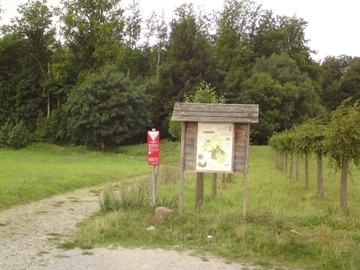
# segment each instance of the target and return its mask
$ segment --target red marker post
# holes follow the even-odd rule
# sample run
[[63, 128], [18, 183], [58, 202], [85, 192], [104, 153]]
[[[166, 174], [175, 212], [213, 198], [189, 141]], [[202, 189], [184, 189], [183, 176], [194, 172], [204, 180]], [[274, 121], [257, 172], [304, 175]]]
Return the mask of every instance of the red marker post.
[[149, 130], [147, 134], [148, 158], [148, 165], [152, 165], [153, 166], [152, 179], [152, 201], [155, 206], [156, 203], [156, 191], [157, 177], [158, 167], [160, 163], [160, 135], [158, 130], [157, 132], [155, 128], [150, 131]]

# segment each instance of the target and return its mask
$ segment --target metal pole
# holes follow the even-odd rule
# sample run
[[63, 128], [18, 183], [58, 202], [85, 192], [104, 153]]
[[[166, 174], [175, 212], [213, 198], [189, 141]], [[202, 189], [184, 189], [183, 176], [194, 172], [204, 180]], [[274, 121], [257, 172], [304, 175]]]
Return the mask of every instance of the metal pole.
[[154, 167], [153, 165], [152, 180], [152, 201], [155, 206], [156, 204], [156, 193], [157, 177], [157, 167], [159, 167], [155, 165]]

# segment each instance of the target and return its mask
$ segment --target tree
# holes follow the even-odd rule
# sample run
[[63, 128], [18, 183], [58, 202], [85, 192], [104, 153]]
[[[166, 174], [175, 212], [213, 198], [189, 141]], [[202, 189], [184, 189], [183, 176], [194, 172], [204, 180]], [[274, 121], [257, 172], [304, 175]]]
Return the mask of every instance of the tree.
[[158, 116], [154, 121], [157, 126], [164, 127], [163, 134], [168, 130], [168, 118], [173, 109], [174, 103], [178, 101], [183, 101], [185, 95], [189, 95], [195, 92], [197, 85], [203, 80], [207, 81], [211, 83], [214, 79], [213, 73], [212, 50], [210, 42], [210, 37], [204, 23], [196, 15], [193, 6], [184, 4], [175, 10], [175, 16], [171, 23], [171, 31], [166, 61], [161, 67], [160, 72], [160, 88], [154, 97], [155, 105], [153, 114]]
[[242, 88], [242, 84], [250, 75], [254, 63], [255, 57], [251, 49], [250, 41], [254, 34], [254, 30], [261, 13], [261, 6], [252, 1], [248, 0], [239, 1], [237, 0], [228, 0], [224, 2], [224, 6], [217, 19], [217, 31], [215, 40], [214, 57], [216, 65], [216, 69], [219, 79], [218, 92], [224, 95], [228, 102], [234, 103]]
[[[215, 93], [214, 88], [211, 88], [209, 83], [202, 81], [198, 86], [195, 93], [192, 95], [184, 97], [186, 102], [201, 103], [225, 103], [225, 100], [223, 96], [219, 96]], [[169, 128], [168, 130], [170, 135], [175, 139], [180, 140], [181, 134], [181, 122], [177, 121], [172, 121], [170, 118], [169, 123]]]
[[353, 60], [344, 74], [340, 80], [340, 89], [339, 87], [340, 96], [341, 100], [346, 100], [344, 99], [352, 98], [352, 100], [359, 100], [360, 98], [360, 58], [358, 58]]
[[29, 138], [29, 134], [25, 124], [22, 119], [20, 122], [14, 125], [8, 135], [8, 138], [7, 143], [10, 148], [17, 149], [23, 148], [23, 147], [27, 146], [30, 141]]
[[324, 108], [322, 108], [322, 113], [319, 117], [312, 119], [305, 124], [307, 126], [303, 129], [310, 135], [311, 139], [307, 142], [310, 146], [312, 150], [316, 155], [317, 161], [317, 175], [318, 189], [317, 194], [320, 198], [324, 196], [323, 177], [322, 173], [323, 161], [323, 156], [327, 154], [327, 150], [324, 146], [324, 140], [326, 136], [326, 132], [327, 126], [329, 122], [329, 116], [326, 112]]
[[101, 146], [103, 150], [108, 146], [118, 146], [127, 139], [131, 137], [136, 136], [144, 131], [149, 122], [147, 111], [150, 102], [144, 92], [144, 87], [135, 87], [123, 74], [118, 72], [114, 66], [107, 66], [100, 72], [94, 74], [84, 82], [76, 86], [70, 94], [68, 101], [65, 107], [69, 117], [68, 127], [74, 143], [87, 145], [93, 147]]
[[349, 56], [345, 55], [341, 55], [336, 57], [332, 56], [327, 56], [322, 63], [321, 66], [323, 73], [321, 85], [322, 86], [321, 99], [322, 105], [326, 107], [328, 111], [332, 111], [336, 109], [341, 103], [345, 99], [349, 97], [349, 93], [346, 93], [346, 89], [343, 95], [340, 88], [341, 86], [341, 80], [346, 73], [349, 68], [351, 64], [356, 58]]
[[17, 85], [21, 80], [21, 75], [23, 75], [18, 73], [21, 69], [22, 65], [21, 61], [24, 57], [23, 52], [23, 48], [20, 37], [17, 33], [11, 33], [3, 36], [0, 40], [0, 126], [2, 126], [12, 118], [16, 118], [14, 116], [16, 113], [16, 107], [20, 104], [19, 99], [17, 99], [18, 86]]
[[61, 15], [61, 19], [63, 23], [62, 31], [65, 39], [65, 43], [73, 55], [72, 64], [77, 73], [82, 80], [86, 78], [86, 73], [97, 71], [107, 64], [116, 64], [122, 61], [122, 51], [124, 43], [124, 24], [125, 19], [123, 15], [124, 10], [120, 7], [120, 0], [63, 0], [64, 11]]
[[283, 102], [286, 98], [287, 94], [281, 85], [273, 80], [269, 74], [263, 73], [255, 73], [251, 78], [245, 81], [243, 91], [240, 95], [239, 99], [241, 103], [255, 104], [259, 104], [260, 109], [259, 112], [259, 123], [252, 127], [251, 134], [252, 140], [254, 144], [261, 144], [266, 143], [267, 140], [274, 132], [281, 131], [287, 126], [288, 126], [289, 116], [294, 106], [289, 103], [282, 107]]
[[138, 0], [132, 0], [129, 6], [127, 11], [129, 14], [125, 19], [125, 31], [126, 35], [125, 37], [126, 41], [125, 58], [125, 65], [127, 68], [127, 77], [131, 76], [130, 75], [130, 70], [134, 70], [136, 65], [136, 57], [134, 60], [134, 51], [136, 50], [140, 36], [141, 32], [141, 27], [142, 19], [140, 9], [140, 4]]
[[296, 62], [285, 54], [273, 55], [268, 58], [263, 57], [257, 60], [255, 66], [253, 75], [243, 83], [243, 89], [238, 98], [238, 102], [243, 103], [252, 103], [259, 104], [260, 112], [259, 123], [252, 128], [252, 136], [253, 142], [262, 144], [266, 142], [273, 132], [279, 132], [290, 128], [294, 125], [299, 124], [310, 118], [315, 117], [319, 112], [319, 99], [310, 79], [306, 74], [302, 74], [297, 66]]
[[165, 19], [165, 14], [163, 10], [162, 13], [160, 17], [159, 18], [155, 12], [154, 11], [151, 15], [146, 21], [146, 24], [147, 32], [145, 35], [146, 39], [145, 46], [146, 48], [149, 44], [149, 42], [150, 38], [155, 36], [155, 40], [156, 44], [152, 47], [156, 52], [156, 78], [159, 79], [160, 73], [160, 66], [162, 59], [162, 55], [164, 52], [164, 50], [168, 43], [168, 25]]
[[340, 193], [340, 206], [343, 211], [347, 208], [347, 182], [348, 174], [351, 173], [351, 165], [352, 163], [359, 167], [360, 161], [360, 132], [359, 128], [360, 122], [360, 106], [357, 100], [352, 106], [349, 99], [347, 99], [333, 112], [330, 123], [328, 126], [324, 142], [325, 148], [327, 151], [329, 158], [330, 165], [336, 170], [341, 170]]
[[0, 148], [4, 148], [8, 147], [8, 141], [9, 135], [13, 127], [13, 124], [8, 121], [0, 128]]
[[[5, 46], [1, 48], [4, 56], [1, 60], [6, 61], [6, 68], [3, 69], [0, 76], [4, 79], [2, 83], [6, 85], [3, 94], [6, 94], [5, 102], [11, 102], [6, 104], [4, 110], [12, 103], [15, 102], [16, 108], [12, 113], [6, 112], [7, 117], [13, 117], [17, 123], [24, 119], [29, 128], [35, 126], [36, 117], [39, 110], [45, 110], [50, 101], [50, 94], [49, 90], [45, 85], [49, 76], [48, 71], [52, 53], [51, 47], [55, 40], [55, 30], [52, 24], [53, 11], [40, 1], [30, 2], [19, 6], [18, 11], [20, 16], [13, 19], [11, 25], [3, 26], [2, 31], [4, 36], [2, 41]], [[10, 50], [14, 52], [7, 54]], [[6, 82], [6, 78], [11, 80]]]

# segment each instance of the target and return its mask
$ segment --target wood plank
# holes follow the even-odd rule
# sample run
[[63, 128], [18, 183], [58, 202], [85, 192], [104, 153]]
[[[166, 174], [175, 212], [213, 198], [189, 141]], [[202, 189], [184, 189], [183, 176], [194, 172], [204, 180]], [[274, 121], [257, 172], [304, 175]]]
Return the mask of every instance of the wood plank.
[[185, 147], [185, 156], [194, 156], [194, 148], [193, 147], [189, 148], [191, 147]]
[[246, 152], [244, 151], [242, 152], [236, 152], [234, 153], [235, 159], [235, 161], [240, 158], [245, 158], [246, 156]]
[[245, 141], [245, 143], [248, 139], [246, 135], [239, 135], [241, 136], [236, 136], [236, 140], [241, 141]]
[[244, 167], [246, 164], [244, 160], [242, 161], [238, 161], [234, 163], [234, 166], [237, 167]]
[[236, 153], [245, 153], [246, 149], [245, 143], [244, 146], [235, 146], [235, 154], [233, 155], [236, 155]]
[[183, 211], [184, 193], [184, 187], [185, 177], [184, 173], [186, 169], [185, 162], [185, 131], [186, 127], [184, 122], [182, 123], [181, 134], [181, 155], [180, 168], [179, 187], [179, 211], [180, 213]]
[[202, 122], [223, 123], [224, 121], [232, 123], [257, 123], [258, 119], [259, 109], [257, 104], [219, 104], [197, 103], [175, 103], [174, 109], [173, 111], [172, 120], [176, 121], [195, 122]]
[[195, 205], [198, 207], [202, 205], [203, 204], [204, 190], [204, 173], [202, 172], [197, 172], [196, 175], [196, 192]]
[[230, 117], [222, 117], [202, 116], [196, 116], [198, 115], [182, 117], [184, 116], [178, 116], [173, 114], [172, 119], [174, 121], [191, 121], [195, 122], [214, 123], [221, 123], [225, 121], [228, 123], [258, 123], [258, 118], [256, 117], [251, 118], [247, 117], [248, 118]]
[[190, 129], [192, 130], [187, 130], [186, 133], [185, 137], [187, 138], [191, 138], [196, 136], [196, 130], [194, 129]]
[[246, 130], [248, 124], [240, 123], [236, 123], [235, 128], [235, 130]]
[[246, 140], [239, 140], [235, 141], [235, 146], [238, 147], [246, 146], [246, 142], [247, 144]]
[[231, 112], [227, 111], [219, 112], [196, 111], [180, 111], [176, 112], [176, 114], [177, 117], [185, 117], [190, 116], [188, 117], [195, 116], [203, 116], [208, 117], [206, 116], [221, 117], [232, 117], [249, 118], [253, 118], [258, 117], [258, 113], [256, 112]]
[[177, 111], [196, 111], [203, 112], [201, 111], [212, 112], [222, 112], [226, 111], [231, 112], [258, 112], [259, 108], [258, 104], [226, 104], [204, 103], [181, 103], [177, 102], [174, 106], [174, 110]]
[[196, 142], [195, 138], [186, 138], [186, 140], [185, 144], [188, 145], [195, 145], [195, 140]]
[[245, 136], [246, 134], [246, 130], [242, 129], [239, 129], [235, 130], [236, 137], [237, 136]]
[[195, 169], [195, 161], [191, 160], [185, 160], [185, 166], [184, 164], [185, 170], [186, 171], [194, 171]]
[[243, 212], [242, 210], [243, 217], [245, 217], [247, 212], [247, 190], [248, 172], [248, 167], [249, 151], [250, 129], [250, 125], [248, 125], [247, 128], [247, 141], [246, 148], [247, 148], [245, 152], [246, 153], [245, 160], [244, 176], [243, 185]]
[[186, 131], [192, 130], [196, 130], [197, 124], [196, 122], [186, 122]]

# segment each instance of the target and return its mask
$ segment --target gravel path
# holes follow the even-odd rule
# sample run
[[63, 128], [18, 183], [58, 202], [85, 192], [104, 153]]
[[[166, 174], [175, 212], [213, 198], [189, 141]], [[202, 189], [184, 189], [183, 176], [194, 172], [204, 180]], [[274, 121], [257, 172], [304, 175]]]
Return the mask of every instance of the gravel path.
[[160, 270], [183, 269], [232, 270], [243, 270], [260, 269], [253, 266], [235, 263], [227, 264], [221, 259], [211, 258], [207, 261], [180, 252], [157, 249], [131, 249], [119, 248], [115, 249], [101, 248], [96, 248], [89, 251], [84, 251], [80, 249], [64, 250], [55, 247], [60, 242], [70, 240], [78, 222], [87, 218], [99, 209], [99, 197], [92, 187], [78, 190], [65, 194], [56, 196], [21, 206], [14, 207], [0, 212], [0, 270], [26, 270], [31, 269], [58, 270], [62, 269], [67, 270], [131, 270], [152, 269]]

